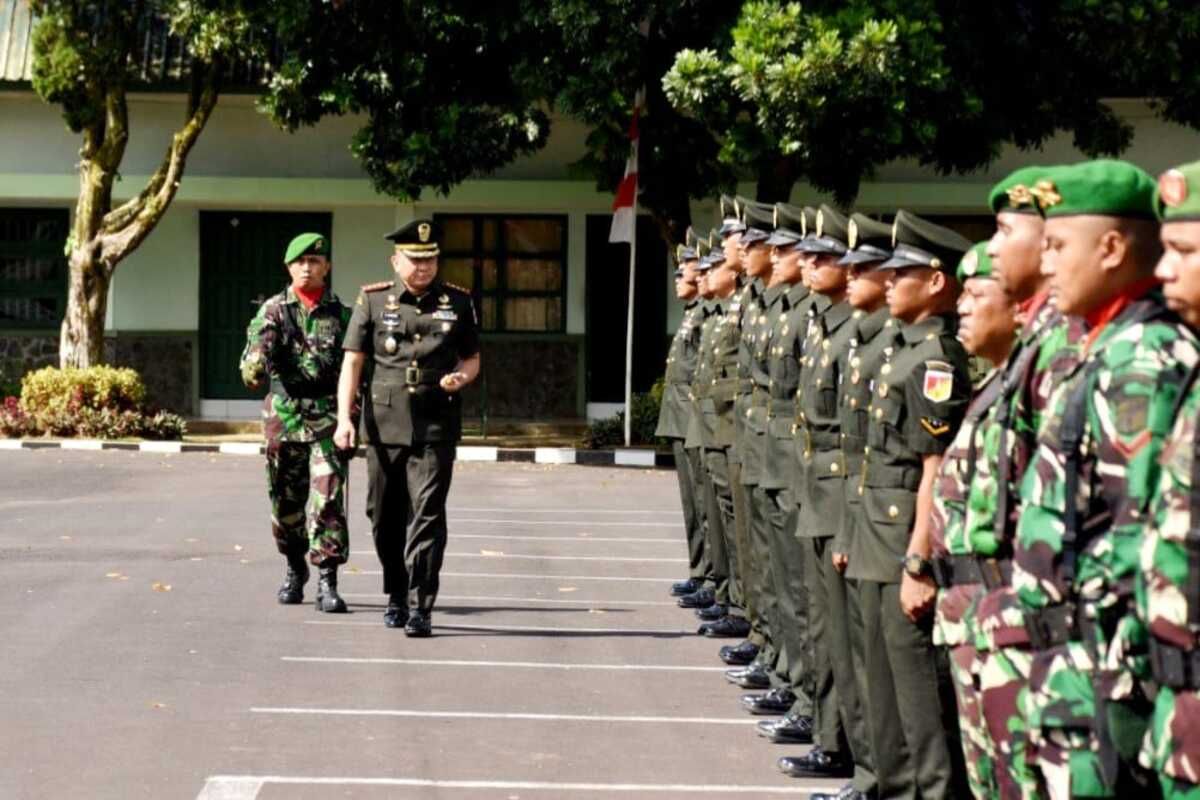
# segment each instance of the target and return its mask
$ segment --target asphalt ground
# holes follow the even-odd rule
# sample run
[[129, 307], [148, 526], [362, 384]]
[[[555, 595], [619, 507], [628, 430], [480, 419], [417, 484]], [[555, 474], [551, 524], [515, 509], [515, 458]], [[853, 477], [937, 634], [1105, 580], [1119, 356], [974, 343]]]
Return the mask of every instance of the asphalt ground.
[[355, 460], [350, 486], [352, 556], [340, 584], [352, 613], [326, 616], [313, 610], [314, 576], [303, 606], [279, 606], [273, 597], [284, 567], [270, 536], [262, 457], [43, 450], [0, 453], [0, 599], [0, 798], [400, 798], [791, 797], [842, 783], [796, 781], [777, 773], [775, 759], [806, 749], [771, 744], [756, 735], [752, 718], [739, 709], [740, 690], [723, 680], [716, 642], [695, 635], [696, 619], [668, 598], [669, 583], [687, 574], [675, 475], [668, 471], [509, 464], [458, 464], [450, 499], [450, 539], [432, 639], [412, 640], [380, 623], [385, 602], [364, 511], [365, 463]]

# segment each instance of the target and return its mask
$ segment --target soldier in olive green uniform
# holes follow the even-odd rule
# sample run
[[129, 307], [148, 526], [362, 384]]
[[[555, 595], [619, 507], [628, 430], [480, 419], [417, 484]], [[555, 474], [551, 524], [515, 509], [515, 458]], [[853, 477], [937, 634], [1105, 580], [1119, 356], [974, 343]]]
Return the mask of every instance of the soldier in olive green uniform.
[[671, 587], [673, 596], [687, 595], [711, 584], [712, 568], [704, 547], [705, 516], [701, 484], [699, 450], [694, 447], [689, 450], [685, 447], [692, 408], [691, 395], [704, 313], [698, 291], [695, 268], [697, 261], [695, 233], [690, 227], [687, 232], [687, 242], [677, 248], [676, 295], [684, 304], [684, 313], [678, 330], [672, 342], [667, 358], [663, 397], [655, 435], [671, 440], [679, 486], [689, 552], [689, 577]]
[[[960, 758], [955, 702], [944, 658], [932, 645], [930, 610], [937, 591], [929, 575], [929, 526], [933, 484], [941, 458], [962, 420], [970, 390], [966, 353], [955, 337], [958, 287], [952, 271], [971, 244], [957, 234], [901, 211], [894, 222], [894, 255], [879, 268], [890, 270], [887, 293], [891, 314], [903, 324], [888, 330], [883, 363], [872, 380], [864, 461], [858, 485], [863, 494], [855, 522], [856, 551], [850, 559], [858, 581], [866, 648], [867, 710], [881, 798], [917, 795], [928, 797], [963, 796], [962, 771], [953, 765]], [[898, 727], [904, 736], [901, 748], [889, 734]]]
[[[374, 366], [364, 400], [362, 431], [367, 449], [369, 483], [367, 513], [372, 522], [376, 550], [383, 569], [383, 588], [389, 599], [383, 622], [389, 627], [404, 627], [407, 636], [430, 636], [432, 615], [447, 538], [446, 504], [461, 427], [461, 389], [477, 377], [480, 363], [478, 321], [468, 292], [440, 281], [437, 276], [438, 242], [432, 221], [416, 220], [386, 237], [396, 245], [392, 264], [400, 280], [365, 286], [355, 305], [345, 340], [346, 356], [339, 385], [339, 400], [347, 405], [355, 392], [365, 360], [370, 357]], [[354, 445], [355, 431], [350, 419], [339, 406], [338, 436], [344, 446]]]
[[317, 608], [326, 612], [345, 613], [346, 605], [337, 592], [337, 567], [349, 557], [349, 544], [343, 494], [348, 468], [346, 455], [334, 447], [333, 435], [337, 417], [337, 374], [342, 358], [342, 343], [350, 313], [326, 285], [330, 251], [327, 239], [322, 234], [308, 233], [293, 238], [283, 258], [292, 279], [287, 290], [266, 300], [248, 327], [247, 343], [240, 362], [241, 377], [248, 388], [258, 389], [268, 377], [270, 390], [263, 403], [264, 435], [267, 446], [268, 487], [272, 508], [272, 528], [278, 550], [288, 559], [286, 578], [276, 594], [280, 604], [297, 604], [303, 601], [303, 587], [309, 576], [308, 560], [318, 567], [321, 575], [316, 602]]

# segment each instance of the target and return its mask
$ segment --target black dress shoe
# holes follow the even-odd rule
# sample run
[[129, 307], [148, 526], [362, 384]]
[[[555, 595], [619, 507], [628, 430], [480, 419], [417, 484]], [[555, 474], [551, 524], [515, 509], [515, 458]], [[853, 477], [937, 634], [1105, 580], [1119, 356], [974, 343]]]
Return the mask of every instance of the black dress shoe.
[[799, 778], [851, 778], [854, 770], [852, 762], [841, 754], [828, 754], [818, 745], [803, 756], [784, 757], [778, 760], [779, 769], [789, 776]]
[[676, 604], [683, 608], [704, 608], [712, 605], [715, 601], [715, 593], [711, 590], [707, 588], [702, 588], [697, 591], [680, 597]]
[[413, 638], [424, 638], [432, 636], [431, 614], [420, 610], [414, 610], [411, 613], [405, 625], [404, 630], [406, 636]]
[[809, 719], [796, 712], [789, 711], [786, 715], [780, 718], [764, 720], [757, 723], [756, 727], [759, 735], [769, 739], [773, 737], [776, 728], [797, 724], [800, 719]]
[[721, 618], [727, 614], [727, 607], [715, 603], [711, 605], [694, 611], [698, 618], [705, 621], [715, 621]]
[[385, 626], [391, 628], [403, 628], [409, 619], [406, 597], [389, 597], [389, 602], [383, 616]]
[[691, 594], [703, 588], [703, 582], [694, 578], [689, 578], [686, 580], [674, 583], [671, 587], [670, 592], [672, 596], [680, 597], [686, 595]]
[[277, 591], [277, 599], [280, 604], [299, 604], [303, 602], [303, 588], [310, 575], [308, 565], [304, 555], [293, 556], [289, 555], [285, 579]]
[[748, 640], [736, 645], [722, 647], [719, 651], [719, 657], [726, 663], [732, 666], [743, 666], [751, 664], [755, 659], [759, 652], [759, 648]]
[[852, 784], [847, 784], [835, 794], [823, 793], [810, 793], [810, 800], [870, 800], [868, 795], [855, 789]]
[[765, 690], [771, 688], [770, 673], [763, 665], [755, 664], [743, 669], [728, 670], [724, 673], [726, 680], [742, 688], [754, 690]]
[[814, 734], [812, 717], [789, 713], [783, 718], [773, 724], [759, 723], [759, 733], [773, 742], [783, 744], [812, 744]]
[[750, 623], [744, 619], [727, 615], [718, 620], [700, 626], [697, 633], [713, 638], [743, 638], [750, 632]]
[[784, 714], [790, 710], [797, 697], [788, 688], [778, 688], [764, 694], [744, 695], [741, 699], [744, 708], [752, 714], [759, 715]]

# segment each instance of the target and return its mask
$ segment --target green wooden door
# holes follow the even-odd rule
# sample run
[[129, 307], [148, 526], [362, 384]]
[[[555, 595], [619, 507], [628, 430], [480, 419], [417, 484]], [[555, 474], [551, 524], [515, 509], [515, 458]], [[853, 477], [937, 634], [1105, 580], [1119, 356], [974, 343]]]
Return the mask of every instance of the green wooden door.
[[201, 397], [208, 399], [249, 399], [263, 394], [249, 392], [241, 382], [237, 364], [245, 344], [246, 328], [262, 300], [282, 290], [289, 281], [282, 261], [287, 243], [298, 234], [311, 231], [331, 236], [332, 215], [327, 213], [258, 212], [200, 212], [200, 325]]

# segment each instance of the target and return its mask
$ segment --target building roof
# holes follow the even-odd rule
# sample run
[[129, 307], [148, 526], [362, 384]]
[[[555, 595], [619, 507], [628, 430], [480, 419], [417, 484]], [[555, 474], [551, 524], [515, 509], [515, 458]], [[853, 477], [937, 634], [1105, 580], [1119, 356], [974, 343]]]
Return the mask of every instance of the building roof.
[[[138, 88], [143, 91], [178, 91], [187, 87], [191, 57], [182, 41], [171, 33], [168, 21], [158, 16], [148, 14], [142, 23], [141, 46], [136, 65]], [[37, 21], [28, 0], [0, 0], [0, 86], [31, 83], [33, 69], [33, 31]], [[231, 66], [225, 79], [226, 92], [265, 85], [270, 73], [264, 64], [238, 63]]]

